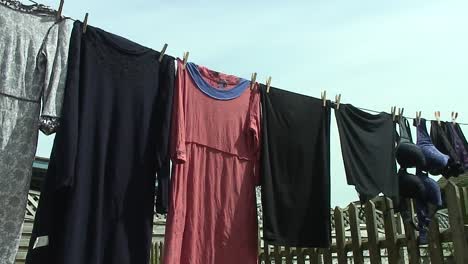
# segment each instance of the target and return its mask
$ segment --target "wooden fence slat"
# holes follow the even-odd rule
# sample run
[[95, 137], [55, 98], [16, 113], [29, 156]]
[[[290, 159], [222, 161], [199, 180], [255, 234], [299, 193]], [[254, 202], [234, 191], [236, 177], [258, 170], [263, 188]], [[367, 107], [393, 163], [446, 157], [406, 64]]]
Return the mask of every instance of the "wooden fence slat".
[[297, 256], [297, 264], [305, 264], [305, 250], [302, 248], [296, 248]]
[[155, 264], [155, 260], [154, 262], [155, 257], [154, 248], [154, 244], [151, 244], [150, 256], [150, 260], [149, 263], [151, 264]]
[[291, 248], [289, 247], [285, 247], [284, 253], [286, 262], [286, 264], [293, 264], [293, 255], [291, 251]]
[[275, 245], [273, 248], [274, 250], [273, 254], [274, 256], [275, 264], [278, 263], [282, 263], [281, 248], [279, 246]]
[[[407, 249], [409, 261], [409, 264], [420, 264], [420, 254], [419, 247], [417, 239], [417, 234], [415, 229], [409, 222], [405, 222], [404, 225], [405, 231], [405, 235], [407, 242]], [[401, 201], [406, 202], [408, 207], [410, 217], [413, 219], [415, 214], [414, 209], [414, 204], [412, 200]]]
[[430, 260], [431, 264], [440, 264], [444, 263], [444, 259], [442, 247], [440, 239], [440, 235], [438, 219], [437, 216], [434, 216], [429, 227], [428, 235], [429, 239], [429, 245], [428, 245]]
[[315, 249], [310, 249], [310, 263], [313, 264], [319, 264], [321, 263], [319, 259], [320, 256], [319, 251], [320, 250], [313, 248]]
[[304, 248], [303, 251], [304, 261], [305, 259], [306, 263], [310, 263], [310, 262], [312, 258], [311, 248]]
[[445, 192], [447, 200], [447, 204], [449, 217], [449, 221], [452, 235], [452, 239], [454, 248], [454, 257], [457, 264], [468, 264], [468, 246], [467, 239], [465, 233], [464, 220], [463, 218], [460, 200], [460, 196], [458, 188], [450, 179], [445, 188]]
[[388, 198], [385, 198], [384, 203], [385, 204], [384, 209], [384, 218], [385, 238], [387, 242], [388, 260], [390, 264], [397, 264], [401, 263], [401, 259], [399, 247], [397, 243], [397, 231], [394, 213], [393, 204], [392, 200]]
[[338, 262], [340, 264], [347, 264], [347, 254], [345, 250], [345, 243], [346, 243], [345, 239], [344, 221], [343, 212], [339, 207], [335, 207], [334, 214], [335, 227], [336, 241], [337, 250]]
[[372, 201], [368, 201], [365, 206], [366, 220], [367, 233], [368, 233], [369, 248], [370, 262], [373, 264], [381, 264], [381, 256], [380, 249], [378, 243], [379, 238], [377, 226], [376, 214], [375, 205]]
[[264, 258], [265, 264], [271, 264], [271, 257], [270, 246], [265, 240], [264, 243]]
[[331, 250], [328, 248], [324, 249], [322, 249], [323, 255], [324, 264], [332, 264], [333, 262]]
[[362, 244], [361, 236], [360, 223], [358, 216], [358, 209], [354, 203], [350, 203], [348, 209], [350, 225], [352, 242], [352, 247], [354, 264], [363, 264], [364, 262]]
[[161, 242], [159, 242], [159, 256], [158, 260], [159, 260], [158, 264], [163, 264], [164, 250], [164, 244], [161, 240]]
[[462, 210], [463, 208], [462, 213], [464, 217], [464, 223], [467, 224], [468, 224], [468, 187], [462, 187], [461, 189], [460, 187], [461, 198]]
[[[407, 245], [407, 241], [405, 236], [404, 234], [404, 230], [402, 218], [401, 218], [399, 213], [395, 215], [395, 218], [398, 236], [397, 240], [398, 242], [400, 255], [402, 258], [403, 262], [407, 261], [406, 260], [405, 253], [405, 246]], [[399, 201], [402, 202], [406, 202], [404, 201]]]

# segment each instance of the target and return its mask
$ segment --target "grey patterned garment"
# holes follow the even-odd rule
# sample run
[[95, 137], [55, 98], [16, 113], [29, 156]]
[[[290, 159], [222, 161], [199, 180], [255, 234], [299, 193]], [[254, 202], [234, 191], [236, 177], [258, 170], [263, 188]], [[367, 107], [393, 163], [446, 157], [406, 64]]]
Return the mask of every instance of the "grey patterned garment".
[[0, 264], [9, 264], [14, 263], [25, 213], [27, 197], [40, 124], [40, 112], [44, 119], [42, 130], [48, 133], [52, 133], [60, 113], [64, 89], [69, 42], [73, 22], [67, 19], [56, 23], [54, 15], [37, 12], [33, 9], [16, 9], [12, 1], [0, 0]]

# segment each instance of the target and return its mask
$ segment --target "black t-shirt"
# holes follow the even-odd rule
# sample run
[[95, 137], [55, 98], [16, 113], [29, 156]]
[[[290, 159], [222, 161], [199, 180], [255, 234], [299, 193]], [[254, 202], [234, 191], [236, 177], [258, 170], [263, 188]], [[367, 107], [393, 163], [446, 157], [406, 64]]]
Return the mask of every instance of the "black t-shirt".
[[174, 59], [167, 56], [159, 63], [159, 53], [118, 36], [88, 25], [86, 34], [82, 34], [82, 23], [77, 21], [73, 29], [69, 57], [68, 73], [64, 98], [61, 126], [57, 132], [45, 184], [42, 190], [27, 259], [28, 264], [91, 264], [114, 263], [125, 264], [148, 263], [151, 243], [156, 173], [168, 159], [168, 144], [174, 77]]
[[262, 150], [261, 169], [262, 177], [261, 181], [263, 216], [263, 236], [265, 241], [275, 245], [280, 245], [302, 247], [329, 247], [330, 241], [330, 106], [323, 107], [322, 100], [286, 91], [271, 87], [268, 94], [264, 86], [260, 86], [262, 98]]
[[361, 201], [366, 201], [378, 195], [380, 192], [396, 201], [399, 193], [395, 157], [395, 141], [396, 137], [395, 126], [391, 115], [386, 113], [382, 113], [374, 115], [363, 111], [349, 104], [340, 104], [339, 109], [335, 111], [336, 119], [339, 131], [342, 152], [348, 185], [354, 185], [360, 196]]

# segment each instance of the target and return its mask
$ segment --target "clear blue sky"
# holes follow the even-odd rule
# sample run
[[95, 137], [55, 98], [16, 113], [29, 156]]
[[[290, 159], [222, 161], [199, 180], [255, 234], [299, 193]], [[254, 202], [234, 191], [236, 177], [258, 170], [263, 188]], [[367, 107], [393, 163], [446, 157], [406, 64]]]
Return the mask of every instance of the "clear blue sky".
[[[392, 105], [405, 108], [405, 114], [414, 116], [415, 111], [420, 110], [424, 118], [433, 119], [434, 111], [441, 110], [442, 119], [449, 120], [451, 111], [459, 111], [459, 122], [468, 122], [467, 98], [468, 94], [468, 21], [466, 17], [468, 2], [451, 0], [377, 1], [366, 0], [358, 1], [241, 1], [153, 1], [65, 0], [64, 15], [83, 20], [85, 12], [89, 12], [89, 24], [128, 38], [146, 46], [159, 50], [165, 42], [169, 44], [167, 52], [172, 55], [181, 57], [184, 51], [190, 51], [189, 60], [210, 68], [249, 79], [252, 72], [258, 72], [258, 80], [263, 81], [271, 74], [273, 86], [312, 96], [320, 97], [320, 91], [326, 89], [329, 97], [341, 92], [343, 102], [362, 107], [389, 112]], [[332, 205], [344, 206], [358, 197], [354, 189], [346, 184], [336, 123], [332, 114], [331, 154], [332, 158]], [[53, 138], [40, 135], [38, 156], [49, 156]], [[42, 3], [57, 8], [59, 0], [38, 0]], [[467, 127], [462, 128], [468, 133]]]

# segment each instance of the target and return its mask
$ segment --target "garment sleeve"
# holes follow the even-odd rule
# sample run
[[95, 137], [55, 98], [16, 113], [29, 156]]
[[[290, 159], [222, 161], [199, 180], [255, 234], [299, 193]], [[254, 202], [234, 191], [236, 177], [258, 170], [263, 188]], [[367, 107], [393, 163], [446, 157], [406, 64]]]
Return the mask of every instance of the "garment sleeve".
[[40, 120], [40, 130], [47, 135], [54, 133], [59, 125], [67, 73], [68, 53], [70, 40], [70, 36], [72, 29], [72, 23], [67, 18], [53, 25], [50, 29], [46, 37], [43, 42], [40, 52], [37, 59], [36, 66], [38, 82], [42, 83], [42, 110]]
[[60, 175], [56, 174], [55, 184], [57, 189], [64, 187], [68, 187], [74, 185], [75, 171], [75, 162], [79, 146], [78, 142], [79, 138], [78, 134], [79, 130], [80, 115], [79, 110], [80, 86], [81, 45], [82, 33], [82, 23], [77, 20], [74, 24], [70, 43], [69, 54], [68, 75], [67, 73], [63, 102], [64, 100], [63, 115], [64, 117], [60, 125], [57, 129], [57, 133], [54, 142], [53, 152], [56, 152], [56, 162], [57, 172], [65, 172]]
[[162, 121], [156, 136], [157, 138], [159, 149], [157, 156], [157, 180], [156, 213], [163, 214], [167, 213], [169, 196], [168, 197], [170, 182], [170, 157], [169, 153], [172, 111], [175, 79], [175, 67], [174, 58], [168, 56], [164, 56], [161, 65], [160, 64], [159, 89], [157, 107], [156, 111], [158, 116], [158, 120]]
[[251, 95], [249, 109], [249, 122], [250, 142], [254, 149], [256, 161], [254, 171], [254, 176], [256, 181], [256, 185], [260, 185], [260, 156], [261, 147], [260, 149], [261, 143], [261, 117], [260, 96], [260, 92], [257, 84], [253, 90]]
[[156, 109], [155, 109], [157, 117], [156, 119], [160, 121], [156, 135], [158, 150], [156, 159], [157, 159], [158, 176], [162, 167], [166, 166], [165, 163], [169, 163], [170, 158], [169, 157], [170, 135], [171, 129], [171, 120], [174, 97], [173, 99], [174, 92], [175, 70], [174, 59], [168, 56], [164, 56], [164, 58], [160, 65], [158, 94], [157, 98]]
[[184, 163], [186, 160], [185, 132], [185, 76], [185, 71], [182, 67], [182, 64], [180, 60], [177, 60], [177, 73], [175, 85], [174, 97], [172, 114], [171, 131], [171, 145], [170, 150], [171, 158], [174, 163]]

